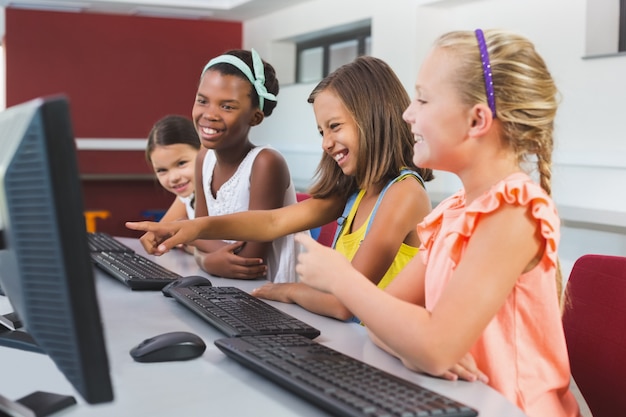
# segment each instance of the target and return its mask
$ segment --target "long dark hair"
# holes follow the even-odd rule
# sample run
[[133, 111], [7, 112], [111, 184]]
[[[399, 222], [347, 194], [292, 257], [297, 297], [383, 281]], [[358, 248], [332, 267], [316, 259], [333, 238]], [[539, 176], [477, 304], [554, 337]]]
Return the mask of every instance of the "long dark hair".
[[151, 164], [151, 156], [154, 149], [158, 146], [166, 146], [176, 144], [188, 144], [199, 151], [201, 144], [197, 132], [193, 123], [190, 119], [179, 115], [167, 115], [156, 122], [149, 133], [148, 138], [145, 155], [147, 161]]
[[328, 154], [324, 153], [315, 173], [315, 182], [309, 191], [314, 197], [323, 198], [332, 195], [348, 196], [358, 189], [364, 189], [373, 184], [384, 184], [397, 176], [404, 167], [416, 170], [425, 182], [434, 178], [432, 170], [415, 167], [412, 161], [414, 138], [409, 126], [402, 118], [403, 113], [410, 103], [410, 99], [402, 84], [390, 66], [380, 59], [369, 56], [363, 56], [337, 69], [318, 84], [308, 98], [308, 103], [313, 103], [320, 92], [331, 89], [340, 99], [351, 114], [358, 128], [359, 136], [359, 151], [357, 157], [357, 169], [354, 176], [345, 176], [338, 165]]

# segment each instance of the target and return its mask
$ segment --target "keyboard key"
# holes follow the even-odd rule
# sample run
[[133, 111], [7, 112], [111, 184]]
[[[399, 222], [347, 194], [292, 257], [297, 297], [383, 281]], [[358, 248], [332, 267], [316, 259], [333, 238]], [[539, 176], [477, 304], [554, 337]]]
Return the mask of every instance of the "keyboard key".
[[260, 374], [268, 378], [305, 399], [338, 416], [351, 417], [407, 417], [412, 416], [473, 417], [478, 415], [477, 411], [450, 398], [398, 377], [301, 336], [297, 335], [266, 335], [217, 339], [214, 344], [227, 355]]
[[228, 336], [234, 337], [244, 335], [269, 334], [300, 334], [308, 338], [314, 338], [321, 334], [319, 330], [251, 295], [235, 287], [190, 286], [183, 288], [176, 288], [170, 291], [172, 297]]
[[101, 252], [105, 251], [110, 252], [117, 252], [134, 253], [135, 251], [122, 243], [110, 235], [103, 232], [93, 232], [87, 234], [88, 240], [88, 244], [90, 252]]
[[135, 253], [115, 252], [104, 252], [92, 252], [91, 257], [96, 266], [134, 290], [160, 290], [172, 281], [182, 276], [169, 270], [149, 259]]

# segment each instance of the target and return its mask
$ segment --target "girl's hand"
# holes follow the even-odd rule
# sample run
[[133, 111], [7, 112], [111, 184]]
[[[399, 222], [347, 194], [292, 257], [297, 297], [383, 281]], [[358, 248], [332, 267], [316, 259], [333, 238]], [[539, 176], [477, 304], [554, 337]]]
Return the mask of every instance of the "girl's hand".
[[262, 286], [253, 290], [252, 290], [251, 294], [256, 297], [286, 303], [295, 303], [290, 296], [290, 291], [296, 287], [299, 284], [295, 283], [267, 283]]
[[175, 247], [189, 254], [192, 254], [192, 256], [195, 252], [195, 248], [193, 245], [185, 244], [180, 244]]
[[190, 220], [182, 221], [158, 223], [145, 221], [143, 222], [125, 222], [126, 228], [147, 232], [139, 239], [144, 248], [149, 254], [158, 255], [162, 255], [178, 245], [190, 242], [196, 239], [197, 231]]
[[481, 371], [477, 367], [473, 356], [468, 352], [460, 361], [442, 375], [441, 377], [448, 380], [455, 380], [460, 379], [472, 382], [477, 380], [488, 384], [488, 377]]
[[321, 291], [332, 293], [331, 285], [336, 281], [336, 277], [348, 275], [348, 271], [353, 270], [351, 263], [341, 254], [333, 249], [318, 243], [308, 235], [304, 233], [298, 233], [295, 237], [295, 241], [302, 245], [302, 250], [298, 257], [298, 263], [296, 267], [296, 271], [302, 282]]
[[253, 258], [243, 257], [237, 254], [246, 243], [239, 241], [224, 246], [214, 252], [206, 253], [196, 248], [195, 254], [195, 258], [198, 264], [202, 269], [210, 274], [226, 278], [243, 279], [256, 279], [265, 278], [267, 274], [267, 268], [262, 258]]

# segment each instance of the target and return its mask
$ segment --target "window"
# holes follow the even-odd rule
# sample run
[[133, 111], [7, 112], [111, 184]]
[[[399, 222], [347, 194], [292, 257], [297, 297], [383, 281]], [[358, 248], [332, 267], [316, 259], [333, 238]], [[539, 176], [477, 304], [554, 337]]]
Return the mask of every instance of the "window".
[[600, 58], [610, 56], [623, 56], [626, 51], [626, 0], [587, 0], [586, 19], [585, 54], [585, 58]]
[[318, 81], [339, 67], [354, 60], [358, 56], [371, 54], [371, 28], [369, 26], [306, 40], [297, 43], [296, 48], [296, 79], [298, 83], [306, 83]]

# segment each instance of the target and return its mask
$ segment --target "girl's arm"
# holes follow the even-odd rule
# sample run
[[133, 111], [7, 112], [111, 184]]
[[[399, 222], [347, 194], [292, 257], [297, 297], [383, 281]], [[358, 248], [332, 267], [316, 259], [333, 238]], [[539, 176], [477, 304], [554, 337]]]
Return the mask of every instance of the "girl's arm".
[[[365, 323], [372, 335], [410, 368], [422, 370], [433, 375], [441, 375], [460, 361], [473, 345], [509, 295], [518, 277], [538, 264], [543, 248], [543, 241], [539, 233], [539, 227], [524, 207], [504, 206], [481, 220], [468, 243], [461, 261], [457, 267], [436, 306], [430, 312], [414, 302], [420, 303], [423, 291], [413, 296], [397, 296], [416, 289], [409, 276], [416, 273], [416, 279], [423, 280], [423, 269], [420, 258], [416, 256], [389, 288], [388, 292], [381, 291], [348, 264], [346, 260], [314, 242], [305, 236], [298, 235], [297, 239], [304, 244], [307, 252], [301, 255], [297, 270], [303, 282], [334, 294]], [[343, 279], [332, 279], [339, 276]]]
[[[430, 210], [430, 202], [424, 188], [415, 180], [410, 177], [392, 185], [385, 194], [373, 221], [370, 229], [352, 261], [354, 268], [370, 279], [373, 283], [378, 283], [393, 261], [400, 246], [403, 242], [413, 246], [419, 246], [419, 240], [415, 231], [416, 225]], [[345, 321], [354, 315], [335, 295], [322, 292], [307, 285], [299, 283], [288, 284], [267, 284], [253, 291], [253, 295], [263, 298], [278, 301], [297, 304], [312, 312]]]
[[168, 222], [180, 220], [187, 219], [187, 212], [185, 204], [178, 198], [175, 198], [171, 205], [159, 221], [164, 222]]
[[373, 282], [377, 284], [389, 268], [403, 242], [411, 246], [418, 247], [420, 243], [416, 231], [416, 226], [431, 210], [430, 200], [423, 186], [414, 177], [408, 177], [391, 185], [385, 194], [374, 217], [370, 229], [351, 262], [354, 267]]
[[207, 206], [203, 183], [203, 168], [204, 160], [208, 151], [206, 148], [202, 147], [198, 152], [196, 157], [195, 166], [194, 187], [195, 197], [194, 214], [196, 218], [206, 216], [208, 215], [208, 211]]
[[163, 223], [147, 222], [127, 222], [126, 227], [133, 230], [145, 231], [150, 238], [142, 242], [147, 252], [156, 255], [161, 255], [179, 244], [193, 241], [197, 239], [228, 239], [246, 241], [269, 241], [288, 234], [311, 229], [325, 224], [338, 218], [341, 214], [345, 199], [337, 197], [322, 199], [310, 198], [304, 201], [277, 209], [271, 210], [258, 210], [242, 212], [221, 216], [199, 217], [193, 220]]
[[[180, 220], [187, 219], [187, 213], [185, 205], [179, 198], [175, 198], [171, 205], [163, 216], [159, 221], [162, 222], [171, 222]], [[144, 247], [149, 244], [151, 237], [147, 232], [139, 238], [139, 239]], [[183, 247], [184, 245], [180, 246]]]
[[[196, 261], [205, 271], [219, 275], [219, 273], [228, 274], [227, 270], [217, 265], [210, 265], [209, 261], [207, 265], [203, 265], [207, 254], [222, 252], [216, 255], [218, 258], [228, 256], [228, 251], [227, 244], [220, 240], [197, 239], [187, 244], [193, 247]], [[194, 209], [196, 218], [208, 216], [208, 210], [206, 201], [206, 197], [204, 189], [203, 170], [203, 164], [208, 150], [202, 146], [196, 157], [195, 166], [195, 177], [194, 182], [196, 199]], [[261, 261], [257, 258], [256, 262], [257, 264]]]
[[[201, 180], [196, 175], [196, 219], [187, 221], [168, 223], [140, 222], [126, 222], [127, 227], [133, 230], [146, 231], [149, 238], [141, 242], [149, 253], [159, 255], [168, 251], [179, 244], [193, 241], [197, 239], [228, 239], [244, 241], [270, 241], [285, 235], [318, 227], [335, 220], [341, 215], [346, 199], [340, 196], [321, 199], [311, 198], [299, 203], [271, 210], [254, 210], [221, 216], [202, 217], [207, 215]], [[201, 168], [204, 153], [201, 149], [196, 162], [196, 171]]]
[[[275, 150], [269, 149], [262, 149], [255, 159], [252, 168], [250, 176], [250, 187], [249, 210], [268, 210], [277, 209], [283, 207], [284, 203], [285, 192], [291, 183], [291, 176], [286, 162], [283, 156]], [[252, 257], [265, 258], [271, 246], [271, 241], [261, 241], [249, 240], [243, 247], [239, 253], [240, 256], [247, 257]]]
[[[285, 191], [292, 181], [285, 159], [277, 152], [270, 149], [263, 149], [253, 163], [250, 181], [250, 196], [249, 211], [219, 216], [212, 216], [206, 219], [207, 225], [200, 232], [200, 239], [229, 239], [247, 242], [238, 255], [245, 257], [264, 257], [268, 242], [291, 233], [306, 230], [323, 225], [339, 217], [344, 200], [339, 199], [311, 200], [304, 204], [295, 204], [283, 207]], [[204, 199], [197, 204], [196, 216], [207, 216], [206, 204]]]
[[[197, 155], [195, 163], [195, 178], [194, 182], [195, 186], [195, 204], [194, 208], [195, 214], [195, 218], [204, 217], [208, 216], [208, 211], [204, 189], [203, 170], [203, 166], [204, 160], [208, 151], [207, 148], [202, 147]], [[200, 239], [189, 243], [189, 244], [200, 250], [203, 253], [207, 253], [215, 251], [225, 245], [221, 242]]]
[[294, 303], [299, 305], [311, 312], [344, 321], [354, 316], [334, 295], [320, 291], [305, 284], [301, 283], [267, 283], [262, 286], [253, 290], [251, 294], [257, 297], [287, 303]]

